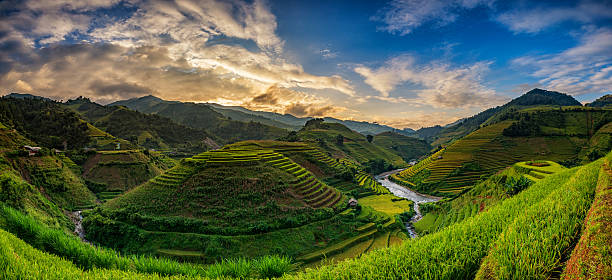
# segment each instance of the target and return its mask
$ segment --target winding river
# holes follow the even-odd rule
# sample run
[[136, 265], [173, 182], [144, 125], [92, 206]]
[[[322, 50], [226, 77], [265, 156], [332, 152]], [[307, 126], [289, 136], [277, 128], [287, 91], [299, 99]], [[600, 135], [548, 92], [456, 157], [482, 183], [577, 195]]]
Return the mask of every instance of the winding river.
[[404, 169], [398, 169], [396, 170], [390, 171], [377, 175], [375, 178], [380, 184], [388, 189], [395, 195], [399, 197], [405, 198], [414, 202], [414, 206], [415, 214], [410, 221], [406, 224], [406, 228], [411, 238], [416, 238], [418, 236], [412, 225], [415, 222], [419, 221], [423, 217], [418, 206], [422, 203], [433, 202], [440, 200], [442, 198], [421, 194], [405, 187], [395, 183], [389, 180], [389, 176], [398, 172], [402, 171]]

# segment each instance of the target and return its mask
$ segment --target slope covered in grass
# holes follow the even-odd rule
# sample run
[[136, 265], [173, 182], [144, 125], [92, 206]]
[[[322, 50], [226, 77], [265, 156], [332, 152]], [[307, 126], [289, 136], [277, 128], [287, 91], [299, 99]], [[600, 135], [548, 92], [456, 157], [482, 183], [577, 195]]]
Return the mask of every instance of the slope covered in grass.
[[547, 107], [526, 109], [521, 111], [499, 116], [497, 122], [493, 122], [452, 143], [415, 166], [401, 172], [392, 178], [397, 182], [419, 191], [444, 196], [453, 196], [459, 194], [482, 178], [490, 175], [516, 162], [530, 160], [550, 160], [571, 165], [592, 160], [602, 156], [612, 148], [612, 144], [609, 140], [609, 124], [612, 120], [612, 111], [605, 109], [578, 108], [570, 107], [561, 109]]
[[119, 106], [104, 106], [92, 102], [88, 99], [84, 98], [79, 98], [74, 100], [70, 100], [62, 105], [81, 114], [83, 118], [90, 122], [96, 127], [116, 137], [129, 140], [135, 144], [151, 149], [169, 149], [185, 151], [190, 150], [193, 154], [207, 150], [206, 139], [211, 143], [218, 139], [211, 134], [201, 129], [195, 129], [175, 122], [168, 118], [157, 115], [152, 115], [143, 113]]
[[120, 151], [102, 151], [91, 153], [88, 157], [82, 164], [83, 169], [82, 176], [85, 179], [88, 186], [98, 197], [102, 201], [110, 199], [145, 182], [158, 175], [175, 164], [173, 160], [157, 152], [153, 152], [136, 150], [122, 150]]
[[[495, 253], [494, 244], [501, 246], [514, 244], [526, 250], [524, 255], [514, 255], [514, 261], [522, 256], [529, 256], [534, 259], [523, 259], [533, 261], [539, 265], [525, 266], [510, 266], [510, 276], [530, 275], [543, 275], [538, 273], [551, 270], [551, 260], [559, 257], [558, 250], [568, 248], [567, 240], [577, 235], [581, 223], [580, 216], [585, 214], [590, 204], [589, 196], [592, 196], [602, 162], [600, 160], [588, 165], [551, 175], [511, 198], [500, 203], [486, 211], [434, 234], [427, 235], [397, 247], [366, 254], [357, 259], [287, 277], [295, 279], [327, 279], [332, 278], [371, 279], [382, 278], [405, 279], [464, 279], [473, 278], [479, 270], [482, 259]], [[537, 245], [526, 248], [508, 237], [513, 237], [514, 228], [518, 228], [518, 232], [528, 234]], [[563, 215], [576, 212], [577, 216]], [[542, 206], [557, 205], [551, 209]], [[545, 229], [539, 232], [536, 228]]]
[[[355, 228], [365, 223], [337, 214], [346, 206], [346, 198], [341, 192], [319, 180], [310, 172], [281, 154], [268, 150], [243, 149], [239, 150], [222, 150], [204, 153], [190, 159], [183, 160], [180, 164], [148, 182], [106, 203], [99, 209], [86, 215], [85, 224], [88, 238], [102, 244], [120, 249], [125, 252], [162, 254], [202, 262], [208, 262], [223, 257], [248, 256], [260, 256], [278, 253], [295, 256], [329, 243], [337, 242], [356, 234]], [[119, 232], [128, 232], [125, 237]]]
[[432, 149], [424, 140], [420, 140], [416, 138], [406, 136], [393, 132], [384, 132], [374, 136], [372, 143], [390, 150], [394, 151], [394, 153], [402, 157], [406, 162], [417, 159], [422, 156], [428, 153]]
[[311, 120], [297, 133], [297, 137], [302, 141], [312, 143], [320, 147], [325, 151], [329, 153], [335, 158], [349, 158], [361, 164], [365, 164], [369, 161], [384, 160], [385, 162], [394, 166], [402, 166], [406, 165], [405, 161], [391, 149], [390, 149], [368, 142], [365, 136], [349, 129], [341, 124], [335, 123], [327, 123], [320, 120]]
[[600, 173], [594, 200], [586, 216], [582, 233], [577, 245], [573, 250], [569, 259], [566, 264], [563, 274], [563, 279], [612, 279], [612, 185], [610, 163], [612, 158], [608, 155]]
[[583, 106], [571, 96], [563, 93], [535, 88], [503, 105], [488, 109], [471, 117], [459, 121], [455, 124], [447, 126], [440, 130], [436, 135], [431, 137], [433, 141], [432, 146], [436, 146], [445, 144], [461, 138], [478, 129], [496, 115], [512, 112], [526, 108], [542, 106], [549, 106], [555, 108], [562, 106]]
[[258, 122], [251, 121], [245, 122], [235, 120], [228, 118], [217, 112], [207, 104], [203, 104], [187, 102], [167, 101], [151, 96], [131, 99], [117, 102], [110, 104], [112, 106], [123, 106], [143, 113], [154, 114], [168, 118], [180, 124], [194, 128], [204, 130], [221, 139], [225, 143], [231, 143], [244, 140], [276, 139], [285, 135], [287, 130]]

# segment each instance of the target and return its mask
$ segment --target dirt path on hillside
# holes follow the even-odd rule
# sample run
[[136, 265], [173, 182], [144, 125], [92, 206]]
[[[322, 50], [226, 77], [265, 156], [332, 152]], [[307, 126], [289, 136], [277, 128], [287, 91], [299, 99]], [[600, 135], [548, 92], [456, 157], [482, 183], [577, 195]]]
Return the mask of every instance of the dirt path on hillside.
[[423, 203], [439, 201], [441, 198], [428, 195], [422, 194], [400, 185], [390, 181], [388, 177], [392, 174], [402, 171], [404, 169], [399, 169], [397, 170], [390, 171], [377, 175], [375, 178], [380, 184], [388, 189], [395, 195], [399, 197], [405, 198], [414, 202], [414, 206], [415, 214], [410, 221], [406, 224], [406, 228], [411, 238], [415, 238], [419, 236], [414, 229], [412, 223], [419, 221], [423, 217], [420, 211], [419, 204]]

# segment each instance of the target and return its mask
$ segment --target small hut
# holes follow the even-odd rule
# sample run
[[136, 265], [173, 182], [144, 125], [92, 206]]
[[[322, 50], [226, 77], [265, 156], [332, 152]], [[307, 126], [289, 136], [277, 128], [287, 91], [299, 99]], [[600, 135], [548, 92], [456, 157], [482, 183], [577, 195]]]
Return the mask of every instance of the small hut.
[[26, 145], [22, 147], [27, 151], [29, 156], [34, 156], [40, 153], [41, 149], [40, 147], [35, 147]]
[[350, 198], [348, 202], [348, 206], [351, 207], [356, 207], [358, 205], [358, 201], [354, 198]]

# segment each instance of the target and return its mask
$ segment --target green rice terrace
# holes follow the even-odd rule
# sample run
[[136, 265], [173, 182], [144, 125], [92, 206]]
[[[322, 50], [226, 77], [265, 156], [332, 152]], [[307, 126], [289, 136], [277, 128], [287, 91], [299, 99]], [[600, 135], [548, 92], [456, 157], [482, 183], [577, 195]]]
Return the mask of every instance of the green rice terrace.
[[[0, 279], [612, 279], [612, 112], [609, 107], [539, 106], [517, 109], [507, 108], [483, 121], [476, 130], [447, 144], [432, 148], [428, 142], [389, 131], [368, 137], [338, 124], [328, 124], [319, 119], [309, 119], [303, 129], [274, 140], [246, 140], [183, 158], [170, 150], [161, 151], [138, 146], [139, 141], [123, 140], [80, 119], [74, 112], [57, 109], [53, 104], [42, 105], [33, 100], [11, 101], [31, 107], [11, 106], [13, 122], [0, 122]], [[28, 122], [27, 108], [43, 108], [48, 115], [34, 122], [58, 124], [68, 120], [71, 126], [59, 129], [43, 129]], [[206, 139], [199, 139], [195, 145], [204, 149]], [[414, 166], [406, 163], [416, 159]]]
[[[325, 174], [350, 170], [342, 161], [334, 160], [318, 149], [304, 143], [267, 141], [247, 141], [227, 146], [223, 149], [204, 153], [185, 159], [162, 174], [93, 210], [83, 212], [87, 239], [125, 253], [136, 254], [152, 254], [182, 260], [206, 263], [224, 258], [241, 257], [260, 257], [273, 254], [288, 255], [297, 262], [314, 266], [322, 259], [334, 256], [338, 260], [355, 253], [354, 246], [363, 247], [364, 242], [373, 243], [361, 252], [400, 243], [406, 238], [399, 215], [412, 209], [412, 202], [393, 197], [369, 175], [361, 171], [346, 179], [330, 178]], [[350, 192], [359, 189], [370, 195], [360, 199], [362, 207], [352, 208], [347, 205]], [[398, 205], [395, 209], [378, 208], [375, 197], [379, 197], [391, 207]], [[353, 181], [351, 190], [337, 188], [326, 180], [345, 187]], [[306, 168], [295, 162], [302, 162]]]
[[[609, 123], [612, 118], [612, 111], [603, 109], [593, 110], [570, 107], [565, 110], [553, 110], [549, 108], [531, 108], [520, 111], [516, 120], [505, 120], [485, 124], [479, 129], [437, 151], [417, 164], [391, 177], [396, 182], [418, 191], [440, 196], [456, 196], [470, 188], [478, 181], [516, 162], [530, 160], [551, 160], [559, 162], [572, 163], [588, 162], [602, 155], [611, 148]], [[526, 126], [533, 132], [515, 134], [514, 130], [517, 125]], [[493, 118], [501, 119], [510, 118], [502, 115]]]

